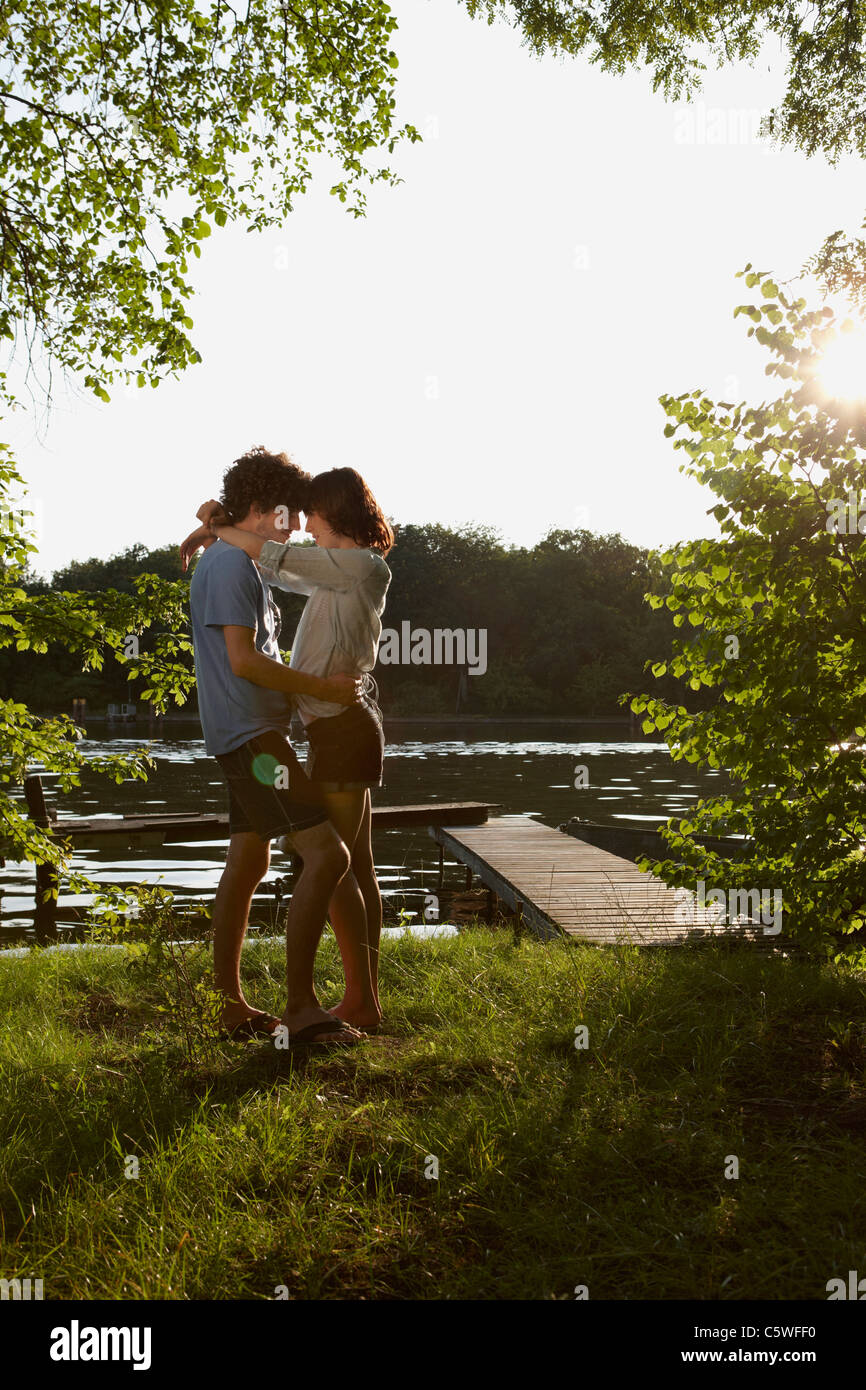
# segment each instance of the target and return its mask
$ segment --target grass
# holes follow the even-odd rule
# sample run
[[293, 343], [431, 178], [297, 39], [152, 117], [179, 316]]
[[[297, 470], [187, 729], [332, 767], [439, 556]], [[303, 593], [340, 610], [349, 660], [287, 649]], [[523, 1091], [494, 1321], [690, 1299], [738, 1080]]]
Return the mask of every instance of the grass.
[[[0, 1222], [0, 1276], [43, 1278], [46, 1298], [272, 1299], [280, 1289], [293, 1298], [572, 1299], [583, 1284], [592, 1299], [825, 1299], [828, 1279], [866, 1266], [866, 983], [832, 969], [724, 943], [644, 950], [536, 942], [478, 926], [451, 940], [389, 942], [383, 950], [382, 993], [389, 1031], [356, 1050], [297, 1060], [266, 1045], [223, 1046], [202, 1062], [186, 1059], [171, 1018], [155, 1010], [162, 991], [136, 983], [121, 952], [39, 955], [0, 964]], [[260, 1007], [279, 1007], [283, 958], [278, 944], [256, 943], [243, 956], [249, 997]], [[332, 937], [319, 950], [319, 982], [326, 1001], [338, 997], [339, 964]], [[576, 1026], [589, 1027], [588, 1048], [574, 1048]], [[724, 1177], [734, 1155], [740, 1177]]]

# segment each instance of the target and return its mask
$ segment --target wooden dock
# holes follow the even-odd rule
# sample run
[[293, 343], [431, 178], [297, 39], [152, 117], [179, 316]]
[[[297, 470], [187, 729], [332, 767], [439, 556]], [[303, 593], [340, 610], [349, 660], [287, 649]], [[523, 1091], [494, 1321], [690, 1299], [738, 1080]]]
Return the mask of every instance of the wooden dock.
[[522, 815], [496, 817], [479, 826], [463, 829], [429, 828], [443, 855], [447, 854], [467, 866], [467, 884], [474, 873], [543, 940], [566, 935], [601, 944], [625, 941], [635, 944], [669, 943], [707, 934], [760, 937], [760, 925], [727, 925], [716, 920], [711, 908], [699, 908], [692, 895], [687, 899], [626, 860]]
[[[108, 816], [88, 818], [58, 817], [55, 808], [46, 802], [40, 776], [35, 774], [25, 779], [25, 797], [32, 822], [48, 830], [52, 838], [70, 843], [77, 848], [108, 849], [117, 854], [123, 851], [229, 838], [229, 814], [225, 812], [150, 814], [139, 816]], [[372, 806], [372, 826], [374, 830], [404, 827], [426, 827], [439, 826], [466, 827], [483, 824], [491, 811], [500, 809], [497, 804], [473, 801], [460, 802], [433, 802], [401, 806]], [[32, 914], [19, 912], [17, 916], [33, 916], [38, 940], [46, 939], [55, 933], [58, 914], [57, 877], [50, 865], [38, 865], [36, 869], [36, 903]]]
[[[196, 813], [151, 814], [129, 817], [61, 818], [49, 820], [52, 837], [71, 840], [75, 845], [90, 848], [131, 849], [194, 841], [229, 839], [229, 813], [207, 812]], [[470, 826], [484, 823], [490, 810], [499, 809], [494, 804], [481, 802], [458, 802], [395, 806], [372, 806], [372, 828], [424, 827], [433, 825]]]

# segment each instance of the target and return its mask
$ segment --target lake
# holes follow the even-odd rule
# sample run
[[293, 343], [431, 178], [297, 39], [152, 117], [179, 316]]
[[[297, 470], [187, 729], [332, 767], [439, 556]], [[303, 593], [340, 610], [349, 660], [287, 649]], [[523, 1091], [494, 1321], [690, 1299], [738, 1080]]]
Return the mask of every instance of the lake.
[[[503, 813], [531, 813], [553, 827], [574, 816], [605, 822], [621, 819], [654, 823], [687, 810], [700, 798], [728, 789], [724, 773], [672, 761], [664, 743], [623, 737], [628, 726], [562, 722], [407, 722], [386, 721], [387, 752], [384, 784], [374, 799], [379, 804], [471, 800], [501, 803]], [[226, 810], [225, 786], [217, 763], [206, 756], [198, 722], [166, 724], [152, 740], [151, 751], [157, 765], [147, 783], [131, 781], [118, 785], [95, 776], [84, 776], [81, 787], [57, 800], [58, 817]], [[80, 850], [72, 862], [99, 882], [160, 884], [174, 891], [179, 903], [192, 907], [212, 899], [222, 868], [226, 842], [194, 842], [132, 852], [120, 863], [106, 850]], [[395, 920], [401, 906], [417, 912], [438, 878], [438, 849], [424, 829], [374, 831], [374, 852], [388, 920]], [[24, 913], [33, 908], [33, 866], [9, 863], [0, 873], [3, 945], [23, 938]], [[84, 741], [83, 750], [125, 752], [148, 741], [148, 730], [123, 726]], [[257, 897], [256, 914], [265, 924], [272, 918], [273, 894], [264, 884]], [[274, 850], [269, 881], [289, 871], [289, 861]], [[585, 767], [589, 785], [575, 788], [576, 768]], [[60, 907], [85, 903], [85, 899], [62, 894]], [[450, 869], [451, 886], [463, 884], [463, 869]], [[54, 800], [51, 778], [44, 778], [47, 797]]]

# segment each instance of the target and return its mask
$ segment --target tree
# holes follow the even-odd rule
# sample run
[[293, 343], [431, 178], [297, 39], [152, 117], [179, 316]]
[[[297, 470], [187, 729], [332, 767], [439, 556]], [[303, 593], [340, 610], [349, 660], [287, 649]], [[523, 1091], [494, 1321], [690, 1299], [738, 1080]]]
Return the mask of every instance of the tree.
[[[657, 677], [671, 673], [713, 699], [704, 711], [645, 696], [631, 699], [632, 710], [645, 713], [643, 729], [662, 731], [673, 757], [729, 770], [736, 786], [732, 794], [709, 799], [662, 831], [672, 854], [651, 867], [670, 884], [694, 887], [699, 879], [723, 891], [769, 889], [782, 891], [784, 934], [819, 952], [866, 960], [861, 930], [866, 922], [866, 757], [866, 505], [860, 506], [866, 459], [866, 405], [830, 398], [819, 377], [822, 351], [854, 322], [786, 295], [766, 273], [745, 269], [746, 285], [759, 291], [759, 302], [737, 306], [751, 320], [749, 331], [771, 354], [766, 373], [788, 383], [781, 396], [757, 406], [710, 401], [700, 391], [661, 400], [670, 419], [665, 431], [690, 458], [682, 469], [714, 492], [721, 538], [684, 544], [661, 556], [671, 575], [671, 593], [651, 595], [652, 607], [668, 606], [680, 631], [671, 662], [652, 666]], [[749, 854], [739, 863], [704, 847], [694, 838], [701, 833], [744, 835], [749, 843]]]
[[866, 154], [864, 41], [866, 18], [861, 7], [846, 0], [822, 0], [819, 5], [793, 3], [789, 0], [692, 0], [664, 0], [651, 6], [636, 0], [604, 0], [578, 4], [575, 0], [463, 0], [471, 15], [485, 15], [490, 24], [499, 16], [521, 30], [526, 45], [537, 54], [549, 51], [573, 57], [583, 53], [604, 71], [621, 74], [631, 67], [645, 66], [652, 75], [653, 90], [661, 90], [667, 99], [689, 98], [699, 89], [709, 59], [718, 67], [738, 61], [756, 61], [767, 38], [778, 37], [788, 54], [787, 85], [782, 101], [767, 114], [766, 132], [811, 154], [819, 151], [835, 161], [844, 151]]
[[135, 579], [144, 574], [155, 574], [167, 580], [182, 580], [188, 583], [189, 575], [183, 575], [178, 545], [169, 544], [152, 550], [138, 543], [104, 561], [94, 557], [82, 561], [73, 561], [63, 569], [53, 572], [51, 587], [56, 589], [95, 592], [112, 589], [124, 592], [135, 592]]
[[[394, 576], [388, 593], [385, 626], [399, 631], [405, 621], [414, 629], [485, 629], [488, 670], [469, 681], [471, 714], [610, 714], [620, 690], [636, 682], [649, 656], [661, 661], [670, 649], [672, 621], [667, 611], [647, 616], [644, 595], [656, 567], [646, 552], [616, 536], [595, 536], [586, 531], [553, 531], [533, 548], [507, 547], [487, 526], [469, 526], [453, 531], [441, 525], [400, 525], [389, 562]], [[403, 713], [433, 713], [454, 710], [457, 683], [455, 668], [442, 665], [425, 670], [382, 663], [376, 672], [386, 709]], [[672, 680], [664, 689], [675, 692], [678, 685]]]
[[[241, 220], [253, 231], [282, 222], [324, 158], [331, 158], [339, 175], [331, 190], [357, 216], [364, 211], [364, 188], [372, 181], [395, 177], [378, 160], [402, 138], [418, 138], [413, 128], [394, 129], [396, 58], [389, 45], [396, 22], [383, 0], [335, 0], [323, 5], [252, 0], [239, 13], [223, 0], [156, 0], [144, 6], [104, 0], [98, 5], [13, 0], [0, 9], [0, 135], [3, 175], [0, 191], [0, 338], [25, 356], [27, 388], [50, 398], [53, 373], [66, 372], [103, 400], [114, 380], [153, 385], [200, 359], [190, 337], [188, 262], [215, 225]], [[109, 652], [148, 682], [143, 696], [162, 709], [169, 700], [183, 702], [191, 685], [183, 585], [154, 575], [137, 577], [131, 591], [67, 592], [26, 584], [33, 547], [19, 495], [24, 484], [7, 447], [0, 448], [0, 648], [45, 653], [56, 640], [78, 655], [83, 670], [101, 670]], [[77, 784], [81, 768], [80, 731], [65, 717], [40, 720], [18, 701], [0, 699], [0, 836], [4, 853], [64, 869], [66, 852], [30, 823], [10, 789], [36, 764], [58, 774], [61, 791]], [[116, 778], [146, 775], [146, 757], [87, 759]], [[16, 404], [7, 377], [0, 373], [0, 399], [8, 410]], [[145, 652], [126, 655], [158, 623]], [[88, 880], [77, 874], [73, 883], [80, 892]]]
[[[130, 636], [137, 640], [156, 623], [182, 626], [186, 613], [176, 585], [149, 574], [138, 577], [131, 595], [110, 591], [89, 596], [44, 589], [28, 594], [20, 583], [34, 546], [27, 536], [25, 520], [17, 509], [7, 509], [3, 515], [3, 550], [0, 574], [0, 649], [12, 647], [16, 652], [48, 652], [49, 643], [61, 637], [64, 647], [78, 654], [84, 671], [102, 668], [107, 651], [127, 664], [131, 678], [146, 673], [149, 687], [143, 694], [162, 709], [169, 698], [184, 700], [192, 679], [182, 655], [192, 649], [181, 633], [162, 630], [148, 652], [127, 655]], [[63, 792], [80, 784], [84, 760], [78, 747], [83, 732], [66, 716], [43, 718], [31, 713], [21, 702], [0, 698], [0, 843], [5, 856], [51, 865], [59, 874], [65, 870], [69, 855], [66, 845], [31, 823], [8, 788], [21, 784], [35, 763], [56, 774]], [[127, 755], [89, 756], [86, 765], [121, 782], [125, 777], [145, 778], [149, 760], [144, 750]], [[0, 495], [22, 480], [0, 445]], [[98, 886], [83, 873], [69, 874], [69, 883], [74, 891], [96, 890]]]
[[[128, 632], [116, 659], [110, 644], [106, 644], [101, 666], [82, 673], [81, 652], [65, 644], [65, 630], [53, 637], [47, 628], [47, 650], [0, 649], [0, 692], [37, 711], [50, 713], [69, 708], [74, 697], [84, 697], [96, 708], [110, 700], [121, 701], [130, 699], [130, 669], [126, 654], [140, 644], [138, 633]], [[169, 582], [172, 590], [177, 581], [188, 582], [182, 575], [179, 551], [176, 544], [152, 550], [138, 544], [107, 560], [76, 561], [53, 575], [50, 583], [26, 574], [20, 585], [27, 595], [63, 594], [62, 603], [69, 605], [71, 594], [101, 595], [103, 605], [112, 594], [136, 595], [136, 579], [147, 574]], [[168, 628], [160, 617], [149, 626], [145, 647], [154, 651], [153, 637], [178, 627], [178, 637], [189, 638], [189, 624], [184, 617], [185, 602], [173, 602]], [[192, 672], [190, 655], [183, 664]]]
[[[385, 0], [250, 0], [240, 13], [222, 0], [149, 0], [145, 6], [102, 0], [99, 5], [12, 0], [0, 9], [0, 139], [3, 151], [0, 221], [0, 339], [25, 351], [28, 389], [50, 393], [53, 372], [68, 373], [103, 400], [115, 380], [153, 386], [199, 359], [190, 335], [188, 264], [212, 229], [238, 219], [254, 231], [282, 222], [326, 158], [339, 168], [331, 192], [361, 216], [366, 186], [395, 176], [378, 162], [418, 131], [394, 127], [396, 55], [390, 46], [396, 22]], [[689, 95], [698, 87], [705, 55], [722, 62], [756, 58], [764, 35], [780, 35], [790, 54], [788, 90], [769, 122], [774, 135], [831, 158], [863, 147], [863, 23], [859, 6], [830, 0], [816, 8], [769, 0], [747, 3], [576, 4], [570, 0], [464, 0], [472, 14], [509, 15], [535, 51], [585, 52], [609, 72], [644, 63], [666, 96]], [[179, 634], [181, 589], [157, 578], [138, 577], [134, 594], [29, 593], [23, 582], [32, 549], [13, 493], [24, 485], [8, 449], [0, 453], [0, 647], [42, 651], [57, 637], [80, 655], [85, 669], [99, 669], [106, 651], [123, 652], [128, 635], [146, 632], [156, 614]], [[32, 857], [55, 852], [29, 826], [8, 789], [34, 760], [75, 778], [77, 732], [61, 721], [41, 723], [12, 701], [0, 707], [0, 812], [6, 843]], [[185, 698], [189, 673], [162, 635], [131, 672], [146, 670], [155, 702]], [[851, 255], [837, 239], [834, 265], [852, 266]], [[6, 377], [0, 374], [0, 401], [14, 405]]]
[[[850, 0], [821, 0], [818, 4], [794, 3], [789, 0], [692, 0], [666, 0], [649, 6], [639, 0], [604, 0], [578, 4], [575, 0], [463, 0], [471, 15], [507, 21], [520, 30], [529, 49], [537, 55], [548, 51], [570, 57], [584, 54], [604, 71], [619, 74], [631, 68], [647, 68], [654, 88], [668, 99], [688, 100], [697, 93], [709, 63], [718, 67], [737, 62], [756, 62], [767, 39], [777, 38], [787, 58], [787, 82], [781, 101], [766, 113], [760, 129], [765, 136], [835, 162], [845, 153], [866, 154], [866, 9]], [[866, 241], [837, 229], [805, 265], [830, 292], [843, 288], [854, 299], [866, 300]]]
[[188, 261], [215, 225], [241, 219], [252, 231], [282, 223], [310, 182], [316, 158], [330, 155], [342, 175], [330, 190], [357, 214], [363, 212], [365, 183], [395, 177], [370, 159], [416, 131], [393, 129], [396, 56], [389, 46], [396, 22], [383, 0], [333, 0], [323, 5], [253, 0], [238, 13], [224, 0], [157, 0], [144, 6], [113, 0], [91, 5], [65, 0], [13, 0], [0, 11], [0, 50], [8, 70], [0, 81], [0, 135], [4, 173], [0, 204], [0, 270], [3, 288], [0, 338], [23, 339], [50, 366], [68, 368], [99, 396], [107, 398], [105, 384], [117, 378], [152, 384], [200, 359], [190, 339]]

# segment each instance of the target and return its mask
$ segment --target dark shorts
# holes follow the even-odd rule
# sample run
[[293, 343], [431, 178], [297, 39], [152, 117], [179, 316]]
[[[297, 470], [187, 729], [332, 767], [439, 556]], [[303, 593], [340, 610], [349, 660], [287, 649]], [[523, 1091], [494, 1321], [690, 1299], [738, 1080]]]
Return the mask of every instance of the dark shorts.
[[278, 731], [265, 731], [229, 753], [216, 756], [228, 784], [230, 834], [255, 832], [264, 842], [281, 835], [309, 828], [325, 821], [328, 817], [321, 805], [320, 794], [311, 785], [288, 739]]
[[384, 734], [378, 707], [368, 699], [347, 708], [341, 715], [317, 719], [305, 726], [310, 748], [307, 763], [307, 775], [320, 790], [338, 791], [343, 789], [380, 786], [382, 781], [384, 753]]

